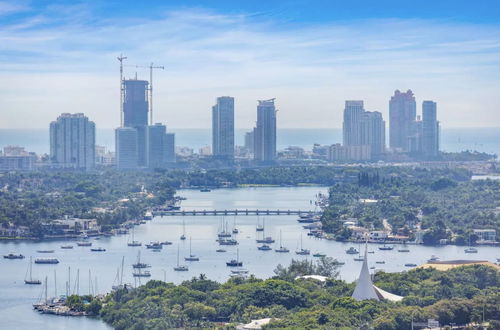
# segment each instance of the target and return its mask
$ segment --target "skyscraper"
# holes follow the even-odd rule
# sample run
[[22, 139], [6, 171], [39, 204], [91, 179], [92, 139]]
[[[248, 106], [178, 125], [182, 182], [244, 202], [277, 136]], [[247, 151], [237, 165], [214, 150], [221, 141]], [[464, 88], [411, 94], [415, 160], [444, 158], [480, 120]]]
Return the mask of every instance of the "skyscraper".
[[423, 101], [422, 106], [422, 152], [424, 157], [429, 158], [436, 158], [439, 154], [439, 123], [437, 120], [437, 104], [432, 101]]
[[385, 123], [380, 112], [375, 112], [365, 111], [363, 101], [345, 101], [343, 128], [343, 146], [346, 160], [367, 160], [379, 158], [385, 151]]
[[344, 116], [343, 125], [343, 146], [354, 146], [361, 145], [361, 134], [360, 125], [362, 114], [365, 112], [363, 104], [363, 101], [355, 101], [349, 100], [345, 102]]
[[115, 143], [116, 161], [116, 165], [119, 170], [128, 170], [137, 169], [138, 165], [137, 137], [137, 129], [130, 127], [122, 127], [115, 130]]
[[257, 108], [257, 124], [254, 130], [254, 159], [263, 162], [271, 162], [275, 160], [276, 156], [276, 111], [274, 102], [275, 98], [268, 100], [259, 100]]
[[381, 113], [376, 111], [371, 112], [366, 110], [361, 116], [360, 123], [360, 133], [361, 145], [369, 145], [370, 147], [371, 159], [375, 159], [380, 157], [385, 151], [385, 121], [384, 121]]
[[95, 164], [95, 124], [87, 118], [84, 114], [80, 113], [75, 114], [63, 113], [55, 121], [50, 123], [50, 159], [52, 164], [57, 167], [83, 169], [88, 170], [93, 168]]
[[253, 130], [249, 132], [246, 132], [245, 134], [244, 145], [248, 152], [253, 153], [254, 153], [254, 132]]
[[389, 121], [390, 147], [394, 149], [406, 152], [409, 151], [409, 140], [412, 134], [412, 126], [416, 118], [416, 104], [414, 95], [410, 89], [405, 93], [396, 90], [389, 103]]
[[147, 166], [147, 158], [146, 133], [148, 122], [148, 113], [149, 109], [148, 96], [148, 81], [144, 80], [131, 79], [123, 81], [124, 89], [124, 101], [123, 105], [124, 119], [124, 126], [135, 128], [137, 131], [137, 144], [138, 166]]
[[212, 108], [212, 154], [217, 157], [233, 159], [234, 157], [234, 98], [227, 96], [217, 97], [217, 103]]
[[166, 147], [165, 145], [166, 151], [166, 162], [168, 163], [172, 163], [176, 161], [175, 142], [175, 134], [173, 133], [167, 133], [166, 136]]
[[146, 140], [147, 151], [146, 153], [147, 165], [150, 169], [161, 168], [166, 165], [166, 154], [167, 150], [166, 145], [166, 126], [159, 123], [154, 124], [147, 127]]

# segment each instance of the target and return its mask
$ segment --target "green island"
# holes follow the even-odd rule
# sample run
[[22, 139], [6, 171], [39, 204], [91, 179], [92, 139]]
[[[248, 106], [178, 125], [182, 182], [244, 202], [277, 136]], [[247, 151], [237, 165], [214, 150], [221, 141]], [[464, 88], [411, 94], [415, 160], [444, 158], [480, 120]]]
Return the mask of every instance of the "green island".
[[[309, 261], [293, 261], [288, 267], [278, 266], [275, 271], [276, 276], [265, 281], [252, 276], [248, 279], [234, 278], [222, 284], [208, 279], [202, 274], [178, 285], [155, 280], [137, 288], [121, 288], [98, 300], [75, 296], [69, 297], [67, 305], [76, 310], [85, 310], [90, 315], [98, 315], [116, 330], [137, 329], [204, 328], [233, 329], [238, 325], [265, 318], [272, 318], [262, 329], [284, 328], [291, 329], [378, 329], [383, 330], [410, 329], [412, 321], [420, 323], [432, 318], [444, 325], [485, 324], [484, 329], [498, 329], [500, 325], [500, 272], [495, 268], [483, 265], [465, 266], [445, 271], [439, 271], [433, 268], [419, 269], [398, 273], [377, 272], [374, 277], [374, 284], [382, 289], [405, 297], [399, 302], [367, 300], [359, 301], [351, 298], [355, 284], [336, 279], [338, 267], [330, 257], [313, 263]], [[324, 281], [296, 277], [313, 274], [330, 276]]]
[[[53, 225], [55, 220], [66, 218], [94, 219], [96, 223], [96, 234], [108, 233], [127, 222], [141, 220], [147, 210], [174, 204], [176, 190], [182, 188], [221, 188], [318, 185], [330, 186], [330, 193], [317, 207], [322, 213], [320, 220], [322, 225], [321, 237], [344, 241], [348, 240], [355, 241], [362, 235], [384, 231], [383, 235], [371, 241], [382, 242], [415, 242], [430, 245], [444, 244], [473, 245], [477, 243], [498, 244], [498, 238], [486, 239], [477, 231], [495, 231], [500, 225], [500, 180], [471, 180], [471, 172], [465, 169], [432, 169], [404, 166], [390, 166], [372, 167], [356, 166], [338, 167], [316, 166], [312, 167], [277, 167], [236, 170], [219, 170], [132, 172], [105, 171], [92, 173], [76, 172], [57, 172], [5, 173], [0, 176], [0, 235], [3, 239], [59, 237], [64, 234]], [[82, 229], [75, 225], [72, 233], [78, 235]]]

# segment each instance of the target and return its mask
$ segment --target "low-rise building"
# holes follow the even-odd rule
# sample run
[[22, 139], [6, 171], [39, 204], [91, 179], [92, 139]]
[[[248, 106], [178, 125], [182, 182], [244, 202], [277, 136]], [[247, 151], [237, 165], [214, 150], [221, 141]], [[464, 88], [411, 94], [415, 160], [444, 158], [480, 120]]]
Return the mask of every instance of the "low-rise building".
[[478, 242], [495, 242], [496, 240], [496, 230], [494, 229], [473, 229], [474, 234], [478, 236]]

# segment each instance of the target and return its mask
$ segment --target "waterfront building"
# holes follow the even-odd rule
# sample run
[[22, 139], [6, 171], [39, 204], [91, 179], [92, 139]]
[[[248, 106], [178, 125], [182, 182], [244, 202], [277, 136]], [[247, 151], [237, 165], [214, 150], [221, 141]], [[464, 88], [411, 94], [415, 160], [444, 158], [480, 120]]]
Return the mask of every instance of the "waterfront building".
[[439, 123], [437, 120], [437, 106], [436, 102], [430, 101], [423, 101], [422, 106], [422, 152], [424, 157], [429, 159], [436, 158], [439, 154]]
[[406, 152], [410, 151], [409, 144], [409, 139], [412, 134], [413, 127], [416, 117], [416, 103], [414, 95], [412, 91], [403, 92], [396, 90], [389, 103], [389, 144], [392, 149], [399, 151]]
[[212, 108], [212, 155], [219, 158], [225, 158], [230, 159], [234, 158], [234, 98], [227, 96], [217, 97], [216, 103]]
[[138, 168], [138, 162], [137, 129], [130, 127], [123, 127], [115, 129], [115, 143], [116, 161], [116, 165], [119, 170], [132, 170]]
[[95, 124], [87, 118], [84, 114], [80, 113], [75, 114], [63, 113], [55, 121], [50, 124], [50, 159], [51, 165], [55, 167], [80, 169], [89, 170], [93, 168], [95, 164]]
[[478, 242], [496, 242], [496, 230], [494, 229], [473, 229], [473, 233], [478, 236]]
[[257, 124], [254, 130], [254, 159], [260, 162], [269, 163], [274, 161], [276, 157], [276, 119], [275, 98], [267, 100], [259, 100], [257, 108]]

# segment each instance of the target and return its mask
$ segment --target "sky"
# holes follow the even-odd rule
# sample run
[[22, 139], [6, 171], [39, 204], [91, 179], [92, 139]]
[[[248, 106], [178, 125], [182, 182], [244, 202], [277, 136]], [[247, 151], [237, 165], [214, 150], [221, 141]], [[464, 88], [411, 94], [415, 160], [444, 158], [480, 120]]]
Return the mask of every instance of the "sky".
[[63, 112], [83, 112], [101, 128], [113, 128], [119, 125], [119, 54], [126, 55], [125, 78], [149, 79], [149, 70], [139, 67], [153, 63], [166, 69], [154, 71], [154, 121], [166, 123], [170, 128], [210, 128], [211, 106], [219, 95], [235, 96], [236, 128], [250, 128], [255, 124], [257, 99], [276, 98], [278, 126], [284, 128], [341, 128], [344, 100], [364, 100], [366, 110], [382, 112], [388, 122], [388, 102], [395, 89], [414, 91], [420, 113], [422, 100], [435, 100], [438, 104], [438, 117], [443, 128], [500, 126], [500, 1], [420, 1], [406, 2], [387, 0], [323, 1], [319, 0], [227, 1], [154, 0], [144, 1], [4, 1], [0, 0], [0, 128], [48, 128], [50, 122]]

